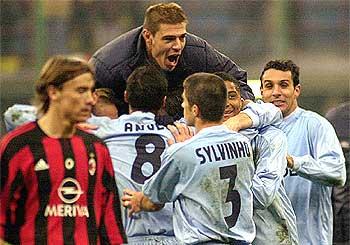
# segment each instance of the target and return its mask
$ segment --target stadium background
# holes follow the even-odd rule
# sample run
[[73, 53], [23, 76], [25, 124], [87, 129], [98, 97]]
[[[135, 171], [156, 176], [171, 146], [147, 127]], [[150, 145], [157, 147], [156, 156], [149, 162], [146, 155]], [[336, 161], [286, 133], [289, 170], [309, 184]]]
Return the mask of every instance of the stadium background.
[[[189, 19], [188, 31], [204, 38], [216, 48], [231, 58], [247, 71], [249, 79], [258, 79], [263, 65], [271, 59], [288, 57], [301, 67], [302, 94], [299, 102], [302, 107], [316, 111], [323, 115], [331, 107], [349, 99], [350, 68], [349, 55], [349, 0], [295, 0], [291, 1], [283, 0], [266, 1], [242, 0], [187, 0], [177, 2], [182, 5]], [[1, 0], [0, 13], [1, 18], [0, 101], [1, 116], [6, 108], [15, 103], [29, 103], [33, 93], [33, 82], [38, 76], [39, 69], [48, 57], [55, 54], [76, 54], [88, 58], [100, 47], [117, 36], [141, 24], [146, 7], [159, 1], [106, 1], [83, 0], [79, 1], [57, 0], [32, 1], [22, 0]], [[1, 119], [1, 135], [4, 135], [4, 125]]]

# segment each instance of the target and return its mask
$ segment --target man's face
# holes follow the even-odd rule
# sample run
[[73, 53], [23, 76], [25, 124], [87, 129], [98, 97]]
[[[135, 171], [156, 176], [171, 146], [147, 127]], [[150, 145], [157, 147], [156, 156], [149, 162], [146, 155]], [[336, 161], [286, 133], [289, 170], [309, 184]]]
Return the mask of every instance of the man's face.
[[92, 74], [88, 73], [83, 73], [85, 74], [80, 75], [69, 81], [65, 82], [60, 90], [57, 90], [55, 98], [52, 102], [56, 107], [57, 112], [61, 114], [63, 118], [73, 123], [77, 123], [86, 121], [91, 115], [92, 106], [94, 105], [95, 101], [93, 95], [93, 91], [95, 83]]
[[174, 70], [177, 64], [178, 64], [179, 58], [185, 46], [186, 27], [186, 23], [180, 23], [178, 24], [160, 24], [159, 30], [153, 35], [146, 28], [144, 31], [143, 36], [147, 44], [148, 52], [155, 60], [163, 70], [170, 71]]
[[297, 99], [300, 94], [300, 87], [299, 83], [296, 87], [293, 86], [293, 82], [292, 78], [291, 71], [282, 71], [274, 69], [270, 69], [265, 71], [264, 75], [262, 77], [262, 86], [261, 91], [262, 97], [265, 102], [270, 102], [281, 109], [283, 116], [285, 117], [292, 113], [297, 107]]
[[183, 101], [182, 106], [184, 110], [184, 117], [186, 121], [188, 126], [194, 126], [194, 118], [195, 118], [192, 112], [192, 108], [189, 104], [187, 97], [185, 95], [185, 89], [182, 95]]
[[225, 121], [239, 113], [242, 107], [242, 102], [240, 93], [235, 86], [233, 82], [229, 81], [225, 81], [225, 84], [227, 89], [228, 95], [227, 102], [224, 114], [224, 121]]

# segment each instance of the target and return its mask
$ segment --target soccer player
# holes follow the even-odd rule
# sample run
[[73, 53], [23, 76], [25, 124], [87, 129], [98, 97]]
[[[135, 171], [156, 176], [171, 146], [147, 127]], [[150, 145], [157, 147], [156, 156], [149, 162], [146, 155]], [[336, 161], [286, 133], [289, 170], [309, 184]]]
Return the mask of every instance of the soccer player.
[[[164, 75], [154, 66], [147, 65], [138, 68], [128, 77], [125, 93], [125, 100], [128, 102], [130, 114], [121, 116], [117, 119], [112, 120], [105, 117], [101, 118], [97, 117], [89, 118], [89, 122], [100, 127], [93, 133], [101, 138], [106, 143], [112, 158], [117, 183], [120, 193], [126, 188], [137, 191], [141, 191], [143, 184], [157, 172], [161, 166], [161, 158], [168, 145], [167, 140], [173, 138], [171, 132], [165, 127], [156, 123], [155, 117], [158, 113], [165, 103], [165, 97], [167, 90], [167, 81]], [[172, 221], [173, 212], [171, 204], [167, 204], [165, 208], [161, 211], [156, 213], [142, 213], [129, 217], [126, 209], [122, 208], [122, 217], [129, 243], [146, 244], [155, 244], [159, 243], [168, 244], [172, 244], [176, 243]]]
[[287, 157], [288, 171], [285, 180], [285, 188], [294, 208], [296, 216], [299, 239], [299, 244], [332, 244], [332, 209], [331, 198], [332, 186], [340, 186], [344, 185], [346, 177], [344, 158], [340, 144], [333, 127], [327, 120], [314, 112], [302, 109], [298, 105], [298, 98], [300, 94], [301, 88], [299, 80], [299, 68], [292, 60], [272, 60], [266, 64], [260, 76], [262, 97], [265, 102], [270, 102], [281, 109], [284, 119], [280, 126], [287, 136], [288, 144], [288, 153], [291, 154]]
[[0, 209], [0, 238], [4, 241], [15, 244], [96, 244], [100, 243], [121, 244], [127, 242], [122, 223], [120, 218], [121, 214], [117, 188], [114, 180], [112, 163], [107, 148], [100, 139], [76, 128], [76, 124], [85, 121], [90, 115], [94, 100], [92, 95], [95, 83], [92, 68], [84, 61], [63, 56], [54, 56], [48, 60], [41, 70], [40, 78], [35, 82], [35, 100], [38, 112], [42, 115], [39, 120], [21, 126], [4, 136], [0, 143], [1, 176]]
[[[283, 183], [283, 178], [287, 164], [286, 158], [287, 154], [287, 141], [286, 137], [282, 131], [273, 126], [266, 126], [259, 129], [259, 134], [251, 140], [255, 166], [255, 173], [253, 179], [253, 185], [252, 189], [253, 193], [254, 208], [253, 217], [256, 227], [256, 236], [252, 244], [298, 244], [298, 239], [295, 215], [290, 201], [286, 193]], [[222, 72], [214, 73], [222, 78], [225, 82], [228, 93], [227, 103], [224, 115], [224, 121], [236, 115], [242, 110], [243, 102], [240, 92], [240, 87], [238, 81], [229, 74]], [[246, 130], [239, 131], [244, 135]]]
[[[116, 38], [98, 50], [89, 61], [95, 66], [96, 74], [97, 86], [111, 88], [115, 92], [118, 99], [122, 101], [127, 79], [131, 72], [139, 66], [153, 63], [160, 67], [164, 72], [169, 83], [168, 96], [176, 96], [178, 103], [174, 104], [175, 107], [170, 108], [169, 114], [177, 120], [182, 116], [182, 110], [181, 105], [182, 83], [187, 76], [197, 72], [207, 72], [224, 71], [229, 73], [242, 82], [242, 96], [245, 98], [254, 98], [251, 88], [247, 84], [247, 77], [246, 72], [239, 67], [230, 59], [216, 50], [203, 39], [187, 32], [188, 19], [180, 5], [174, 3], [161, 3], [150, 6], [145, 13], [143, 26], [138, 27]], [[125, 103], [121, 109], [121, 114], [127, 113], [127, 104]]]
[[255, 228], [252, 217], [253, 200], [251, 189], [254, 170], [251, 147], [247, 138], [238, 133], [229, 130], [226, 126], [222, 125], [224, 111], [226, 105], [227, 91], [223, 80], [216, 75], [205, 73], [197, 73], [188, 77], [184, 82], [183, 102], [184, 116], [189, 125], [194, 125], [197, 133], [191, 139], [184, 142], [171, 145], [167, 150], [163, 159], [165, 165], [143, 186], [143, 193], [125, 189], [125, 194], [122, 199], [123, 205], [130, 208], [130, 214], [141, 211], [153, 211], [161, 209], [168, 202], [174, 202], [174, 225], [175, 235], [180, 244], [215, 243], [249, 244], [255, 236]]

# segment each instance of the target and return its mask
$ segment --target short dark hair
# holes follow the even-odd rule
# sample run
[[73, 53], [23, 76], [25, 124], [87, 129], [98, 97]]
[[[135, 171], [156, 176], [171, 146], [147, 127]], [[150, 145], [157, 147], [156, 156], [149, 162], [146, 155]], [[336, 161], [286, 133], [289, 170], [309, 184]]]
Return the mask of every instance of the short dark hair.
[[265, 66], [260, 76], [261, 85], [262, 87], [262, 78], [266, 70], [273, 69], [283, 71], [291, 71], [292, 78], [294, 87], [300, 84], [299, 77], [299, 67], [291, 60], [270, 60]]
[[225, 72], [217, 72], [213, 73], [213, 74], [218, 76], [224, 80], [225, 81], [229, 81], [233, 83], [236, 89], [239, 93], [241, 93], [241, 89], [240, 82], [230, 74]]
[[52, 85], [57, 88], [62, 88], [65, 83], [85, 73], [90, 73], [94, 77], [94, 71], [92, 67], [84, 60], [76, 57], [68, 56], [58, 55], [50, 58], [44, 65], [40, 73], [40, 77], [35, 83], [35, 97], [33, 101], [34, 104], [37, 108], [39, 114], [45, 114], [49, 108], [50, 101], [47, 90], [48, 86]]
[[144, 20], [143, 27], [147, 29], [154, 35], [159, 29], [160, 24], [171, 24], [188, 23], [187, 18], [181, 6], [175, 3], [171, 2], [172, 3], [161, 3], [153, 5], [152, 5], [146, 10]]
[[183, 116], [183, 110], [181, 105], [183, 101], [182, 96], [182, 88], [176, 88], [168, 92], [166, 99], [166, 105], [165, 107], [167, 114], [176, 120], [178, 120], [182, 118]]
[[101, 98], [105, 100], [107, 102], [116, 105], [116, 106], [118, 110], [121, 106], [121, 102], [116, 96], [112, 89], [108, 88], [98, 88], [94, 90], [98, 98]]
[[167, 91], [168, 82], [164, 75], [156, 66], [152, 65], [148, 65], [146, 66], [142, 66], [135, 69], [128, 78], [126, 84], [126, 90], [128, 94], [128, 102], [131, 108], [143, 111], [149, 111], [154, 112], [159, 110], [162, 106], [163, 100], [166, 95]]
[[200, 116], [202, 120], [210, 122], [216, 122], [222, 120], [227, 100], [227, 91], [226, 86], [223, 79], [213, 74], [205, 73], [195, 73], [186, 78], [184, 82], [184, 87], [185, 95], [191, 107], [195, 104], [200, 108]]

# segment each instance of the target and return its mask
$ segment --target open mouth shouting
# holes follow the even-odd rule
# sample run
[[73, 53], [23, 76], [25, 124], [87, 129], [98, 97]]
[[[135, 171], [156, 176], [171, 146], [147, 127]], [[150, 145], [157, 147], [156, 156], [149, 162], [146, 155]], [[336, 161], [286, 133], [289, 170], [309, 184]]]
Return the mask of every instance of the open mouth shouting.
[[180, 55], [181, 54], [173, 54], [168, 56], [167, 55], [165, 63], [166, 67], [170, 70], [173, 70], [176, 66], [178, 62]]

